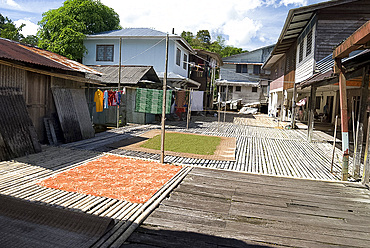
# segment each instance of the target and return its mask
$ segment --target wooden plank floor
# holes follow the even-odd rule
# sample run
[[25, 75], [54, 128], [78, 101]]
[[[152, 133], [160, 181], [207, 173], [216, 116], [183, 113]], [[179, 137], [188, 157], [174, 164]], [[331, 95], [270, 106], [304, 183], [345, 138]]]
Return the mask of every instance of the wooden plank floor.
[[[191, 123], [189, 130], [181, 126], [174, 126], [168, 125], [165, 130], [172, 131], [194, 133], [199, 134], [229, 137], [236, 137], [237, 141], [236, 146], [236, 161], [222, 161], [193, 158], [187, 158], [176, 156], [166, 156], [164, 162], [184, 165], [245, 172], [257, 174], [283, 176], [287, 177], [324, 180], [339, 180], [341, 176], [341, 166], [342, 154], [341, 150], [336, 149], [333, 169], [334, 173], [330, 173], [332, 154], [332, 144], [327, 141], [332, 139], [332, 137], [322, 132], [318, 131], [314, 132], [314, 142], [307, 142], [306, 139], [307, 134], [305, 130], [292, 130], [264, 127], [248, 126], [231, 123], [203, 122]], [[136, 157], [148, 159], [159, 160], [160, 156], [156, 154], [110, 148], [109, 144], [123, 139], [127, 139], [141, 134], [151, 129], [160, 128], [158, 125], [147, 125], [143, 126], [133, 126], [116, 129], [88, 141], [77, 143], [68, 144], [67, 146], [79, 149], [87, 149], [118, 154], [129, 157]], [[350, 174], [352, 169], [352, 159], [350, 156], [349, 163], [349, 168]]]
[[6, 195], [34, 202], [51, 207], [63, 208], [73, 211], [81, 211], [86, 213], [104, 217], [108, 217], [115, 220], [115, 225], [112, 230], [101, 237], [93, 247], [119, 247], [123, 241], [118, 238], [127, 232], [132, 225], [138, 225], [137, 220], [144, 217], [150, 213], [146, 211], [160, 197], [169, 193], [171, 187], [180, 182], [178, 180], [186, 176], [190, 169], [185, 167], [156, 193], [149, 201], [143, 204], [132, 203], [125, 201], [104, 197], [100, 197], [42, 187], [36, 184], [36, 182], [56, 174], [70, 169], [92, 160], [96, 159], [105, 154], [98, 152], [86, 150], [57, 147], [48, 147], [44, 146], [43, 152], [19, 158], [12, 161], [4, 161], [0, 162], [0, 194]]
[[329, 182], [310, 180], [284, 178], [249, 174], [199, 168], [193, 168], [180, 185], [161, 204], [127, 240], [124, 247], [260, 247], [277, 246], [300, 247], [370, 247], [370, 195], [369, 190], [356, 183]]

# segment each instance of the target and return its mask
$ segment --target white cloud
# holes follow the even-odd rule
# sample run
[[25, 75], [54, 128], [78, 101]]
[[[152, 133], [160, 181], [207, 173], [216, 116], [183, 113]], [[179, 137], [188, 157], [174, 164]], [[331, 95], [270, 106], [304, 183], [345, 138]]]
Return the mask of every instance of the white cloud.
[[18, 4], [13, 0], [1, 0], [0, 2], [4, 7], [8, 7], [14, 9], [21, 9], [21, 6]]
[[307, 0], [281, 0], [280, 2], [280, 6], [281, 5], [287, 6], [291, 4], [291, 5], [302, 6], [307, 5], [308, 1], [307, 3]]
[[223, 33], [229, 35], [229, 39], [226, 43], [229, 45], [233, 45], [234, 46], [243, 48], [247, 48], [246, 44], [250, 43], [251, 39], [257, 36], [258, 31], [262, 28], [262, 24], [257, 21], [251, 19], [247, 17], [244, 18], [239, 20], [231, 20], [227, 22], [223, 26]]
[[16, 21], [14, 21], [14, 23], [18, 28], [22, 23], [26, 25], [22, 28], [22, 29], [21, 33], [25, 36], [30, 35], [36, 35], [38, 27], [39, 27], [38, 25], [32, 22], [28, 19], [20, 19]]

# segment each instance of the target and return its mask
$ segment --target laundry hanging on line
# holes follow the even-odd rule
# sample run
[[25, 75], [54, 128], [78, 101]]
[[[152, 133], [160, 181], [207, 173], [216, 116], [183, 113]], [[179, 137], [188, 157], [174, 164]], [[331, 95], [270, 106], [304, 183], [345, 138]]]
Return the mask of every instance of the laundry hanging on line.
[[[141, 112], [155, 114], [162, 114], [163, 96], [163, 90], [148, 89], [142, 88], [138, 88], [136, 91], [136, 98], [135, 111], [137, 112]], [[168, 114], [170, 113], [171, 105], [172, 91], [167, 89], [166, 94], [166, 102], [165, 113]]]
[[191, 94], [191, 99], [190, 110], [193, 111], [203, 111], [203, 103], [204, 91], [192, 91]]
[[96, 104], [96, 112], [102, 112], [104, 107], [104, 109], [108, 109], [109, 106], [119, 106], [121, 102], [121, 98], [122, 94], [125, 94], [125, 88], [121, 91], [117, 91], [106, 90], [103, 92], [99, 89], [95, 92], [94, 97], [94, 101]]
[[99, 89], [95, 92], [94, 97], [94, 101], [96, 105], [96, 112], [102, 112], [103, 110], [103, 100], [104, 102], [103, 92]]

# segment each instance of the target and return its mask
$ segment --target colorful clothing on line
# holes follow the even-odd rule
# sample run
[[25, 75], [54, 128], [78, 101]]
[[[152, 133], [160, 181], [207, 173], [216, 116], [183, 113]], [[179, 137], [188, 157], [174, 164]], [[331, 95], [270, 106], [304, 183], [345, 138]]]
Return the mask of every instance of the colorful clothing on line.
[[96, 112], [102, 112], [103, 110], [103, 100], [104, 102], [103, 92], [99, 89], [95, 92], [94, 97], [94, 101], [96, 105]]
[[[135, 111], [137, 112], [141, 112], [155, 114], [161, 114], [162, 112], [163, 94], [163, 90], [148, 89], [142, 88], [138, 88], [136, 91], [136, 100]], [[169, 90], [166, 93], [166, 104], [165, 113], [168, 114], [170, 113], [172, 92], [173, 91]]]
[[106, 89], [104, 92], [104, 108], [107, 109], [108, 107], [108, 92]]

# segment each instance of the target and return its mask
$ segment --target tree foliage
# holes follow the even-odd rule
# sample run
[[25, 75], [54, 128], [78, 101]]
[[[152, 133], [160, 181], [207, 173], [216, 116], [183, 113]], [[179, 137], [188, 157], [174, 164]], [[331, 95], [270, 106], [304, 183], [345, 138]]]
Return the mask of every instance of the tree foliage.
[[208, 30], [199, 30], [195, 36], [192, 32], [186, 31], [182, 31], [181, 35], [193, 48], [197, 49], [201, 49], [217, 53], [222, 57], [227, 57], [232, 55], [241, 53], [246, 52], [241, 48], [237, 48], [233, 46], [225, 45], [225, 39], [220, 36], [217, 36], [216, 40], [212, 42], [211, 41], [211, 36]]
[[83, 44], [83, 41], [86, 35], [91, 34], [118, 29], [120, 28], [118, 15], [113, 9], [106, 6], [99, 1], [101, 0], [66, 0], [60, 8], [47, 11], [48, 12], [43, 13], [43, 18], [39, 23], [40, 27], [38, 34], [39, 39], [38, 46], [42, 48], [59, 54], [75, 60], [81, 60], [86, 50]]
[[21, 34], [22, 29], [25, 25], [26, 24], [22, 24], [20, 27], [16, 27], [16, 26], [12, 20], [7, 17], [4, 17], [0, 12], [0, 37], [16, 41], [27, 44], [35, 45], [37, 44], [37, 40], [36, 36], [30, 35], [29, 34], [26, 38], [25, 36]]

